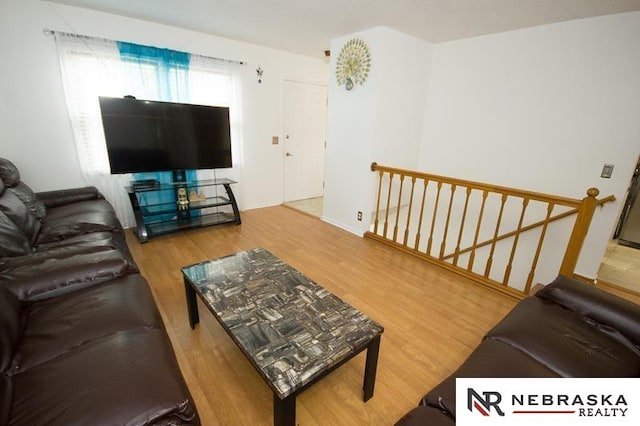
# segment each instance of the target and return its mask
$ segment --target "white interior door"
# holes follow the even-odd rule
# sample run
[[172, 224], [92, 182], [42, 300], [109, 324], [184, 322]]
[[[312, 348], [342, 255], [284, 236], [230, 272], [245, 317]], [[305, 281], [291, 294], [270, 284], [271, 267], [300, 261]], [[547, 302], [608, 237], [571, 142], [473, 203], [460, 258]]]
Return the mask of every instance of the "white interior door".
[[327, 102], [327, 87], [323, 86], [289, 81], [284, 81], [284, 109], [283, 113], [284, 129], [283, 137], [284, 167], [284, 202], [319, 197], [323, 194]]

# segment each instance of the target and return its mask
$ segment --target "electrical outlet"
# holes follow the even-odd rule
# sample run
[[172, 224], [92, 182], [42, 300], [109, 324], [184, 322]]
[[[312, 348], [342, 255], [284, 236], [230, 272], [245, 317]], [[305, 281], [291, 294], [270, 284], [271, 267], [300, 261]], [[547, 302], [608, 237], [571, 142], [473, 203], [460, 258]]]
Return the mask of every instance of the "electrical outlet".
[[359, 211], [357, 213], [357, 219], [358, 221], [362, 221], [362, 213], [363, 212]]
[[601, 174], [601, 178], [611, 178], [614, 166], [613, 164], [604, 164]]

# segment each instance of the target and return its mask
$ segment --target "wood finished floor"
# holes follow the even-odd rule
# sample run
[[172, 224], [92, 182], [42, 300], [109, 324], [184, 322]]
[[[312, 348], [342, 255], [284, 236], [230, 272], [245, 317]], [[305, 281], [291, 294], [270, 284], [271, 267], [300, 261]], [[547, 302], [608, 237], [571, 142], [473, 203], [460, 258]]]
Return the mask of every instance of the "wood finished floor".
[[603, 260], [598, 272], [598, 279], [610, 283], [612, 283], [632, 291], [640, 295], [640, 249], [629, 247], [619, 244], [614, 240], [608, 244]]
[[127, 241], [143, 275], [148, 279], [171, 338], [178, 361], [197, 406], [204, 425], [271, 425], [273, 417], [271, 390], [200, 301], [200, 325], [192, 331], [188, 324], [184, 290], [180, 270], [182, 266], [256, 247], [264, 247], [384, 326], [374, 397], [367, 403], [362, 402], [361, 392], [365, 357], [363, 352], [300, 395], [297, 400], [297, 424], [302, 425], [390, 425], [415, 406], [422, 395], [455, 370], [479, 342], [482, 336], [516, 304], [514, 300], [481, 287], [463, 278], [373, 241], [360, 238], [309, 216], [281, 206], [242, 212], [242, 225], [206, 228], [155, 238], [145, 244], [139, 244], [131, 231], [127, 231]]

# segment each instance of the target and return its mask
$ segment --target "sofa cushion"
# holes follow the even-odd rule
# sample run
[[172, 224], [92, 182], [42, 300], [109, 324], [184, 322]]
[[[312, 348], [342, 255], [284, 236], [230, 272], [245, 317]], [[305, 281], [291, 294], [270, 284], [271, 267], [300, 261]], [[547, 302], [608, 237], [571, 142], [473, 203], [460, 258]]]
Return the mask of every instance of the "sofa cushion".
[[36, 252], [46, 252], [51, 250], [55, 250], [67, 247], [80, 247], [103, 246], [109, 246], [115, 249], [119, 248], [122, 249], [127, 246], [121, 232], [92, 232], [94, 233], [82, 234], [68, 237], [63, 240], [58, 240], [40, 244], [34, 247]]
[[[83, 250], [84, 252], [99, 251], [109, 248], [119, 250], [122, 255], [129, 263], [129, 271], [133, 273], [139, 271], [126, 243], [124, 232], [96, 232], [67, 237], [63, 240], [53, 241], [35, 246], [36, 254], [44, 254], [50, 252], [57, 252], [60, 250]], [[2, 268], [2, 261], [0, 261], [0, 271]]]
[[113, 246], [107, 245], [86, 246], [78, 245], [70, 245], [68, 246], [57, 247], [47, 251], [33, 253], [28, 255], [11, 257], [0, 258], [0, 273], [12, 274], [10, 273], [19, 269], [26, 270], [32, 267], [36, 270], [42, 267], [44, 262], [68, 259], [78, 255], [96, 253], [103, 251], [115, 250]]
[[13, 268], [4, 268], [0, 273], [0, 281], [21, 300], [34, 300], [56, 296], [123, 276], [130, 272], [129, 263], [117, 249], [95, 252], [90, 252], [62, 258], [48, 258], [44, 255], [40, 262], [35, 262], [17, 265]]
[[6, 189], [0, 196], [0, 209], [7, 217], [13, 221], [31, 244], [35, 241], [41, 226], [40, 221], [30, 212], [25, 204], [12, 192]]
[[21, 231], [14, 222], [1, 211], [0, 212], [0, 257], [5, 257], [20, 256], [28, 254], [32, 252], [32, 248], [30, 243], [26, 236]]
[[122, 229], [119, 221], [111, 205], [105, 200], [93, 200], [89, 201], [84, 201], [48, 209], [35, 245], [39, 245], [57, 241], [63, 240], [69, 237], [96, 232], [116, 232]]
[[196, 421], [197, 415], [190, 396], [180, 372], [171, 346], [163, 330], [154, 328], [138, 328], [116, 332], [82, 345], [67, 353], [12, 376], [13, 386], [13, 396], [11, 426], [52, 425], [134, 425], [167, 424], [180, 425]]
[[547, 378], [558, 377], [558, 374], [524, 352], [500, 340], [488, 339], [481, 343], [455, 372], [423, 397], [421, 404], [431, 406], [447, 412], [455, 418], [456, 412], [456, 385], [455, 381], [456, 377], [465, 378], [481, 378], [485, 377], [504, 378], [533, 378], [538, 377]]
[[80, 214], [91, 213], [99, 213], [116, 214], [112, 206], [107, 200], [101, 199], [93, 199], [91, 200], [84, 200], [49, 208], [47, 211], [47, 218], [56, 221], [65, 219], [69, 217], [74, 217]]
[[138, 273], [107, 282], [95, 287], [86, 288], [49, 299], [27, 303], [23, 307], [26, 322], [29, 326], [24, 330], [19, 347], [14, 356], [13, 369], [23, 371], [54, 358], [61, 356], [81, 346], [123, 330], [151, 328], [164, 328], [163, 324], [146, 281]]
[[0, 373], [4, 373], [8, 368], [14, 355], [17, 343], [21, 333], [21, 324], [20, 303], [17, 297], [8, 290], [5, 286], [0, 283]]
[[539, 297], [529, 297], [520, 302], [509, 314], [488, 333], [488, 338], [499, 340], [520, 350], [547, 366], [561, 376], [566, 377], [640, 377], [640, 349], [615, 329]]

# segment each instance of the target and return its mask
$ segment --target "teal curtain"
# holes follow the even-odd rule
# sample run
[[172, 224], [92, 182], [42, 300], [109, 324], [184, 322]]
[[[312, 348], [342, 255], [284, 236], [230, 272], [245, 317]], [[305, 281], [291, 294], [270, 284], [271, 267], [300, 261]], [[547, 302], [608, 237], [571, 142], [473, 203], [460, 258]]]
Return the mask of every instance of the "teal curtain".
[[[185, 103], [189, 102], [188, 75], [191, 54], [174, 50], [117, 41], [117, 44], [121, 59], [128, 67], [128, 71], [135, 82], [136, 92], [126, 94], [146, 99], [170, 102], [178, 102]], [[176, 200], [175, 192], [170, 190], [147, 193], [146, 197], [157, 197], [153, 200], [147, 199], [148, 203], [166, 204], [168, 205], [175, 204]], [[134, 179], [155, 179], [162, 184], [168, 184], [173, 182], [171, 171], [161, 171], [152, 173], [134, 173]], [[195, 170], [186, 170], [186, 180], [194, 183], [197, 179]], [[191, 213], [198, 215], [197, 211]]]

